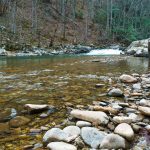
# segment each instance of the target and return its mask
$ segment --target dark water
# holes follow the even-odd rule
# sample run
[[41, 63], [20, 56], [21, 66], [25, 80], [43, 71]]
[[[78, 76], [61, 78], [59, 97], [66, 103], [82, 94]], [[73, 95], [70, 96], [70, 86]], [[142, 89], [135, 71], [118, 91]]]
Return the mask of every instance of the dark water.
[[[70, 102], [75, 105], [86, 105], [90, 104], [95, 100], [101, 100], [97, 95], [102, 94], [107, 91], [107, 87], [100, 89], [96, 89], [95, 86], [96, 83], [104, 83], [99, 79], [103, 76], [112, 76], [116, 77], [123, 73], [141, 73], [148, 72], [150, 69], [148, 59], [144, 58], [124, 57], [118, 56], [110, 57], [102, 56], [56, 56], [54, 57], [30, 57], [22, 58], [0, 58], [0, 111], [2, 112], [8, 108], [15, 108], [19, 115], [23, 115], [24, 105], [28, 103], [39, 104], [48, 104], [53, 105], [57, 108], [57, 112], [53, 114], [49, 117], [45, 119], [39, 118], [39, 114], [35, 115], [25, 115], [26, 117], [31, 118], [32, 122], [27, 125], [16, 129], [10, 129], [10, 133], [6, 134], [0, 135], [0, 149], [21, 149], [25, 145], [32, 144], [34, 140], [34, 142], [40, 142], [42, 135], [34, 137], [27, 136], [30, 128], [39, 128], [46, 125], [50, 127], [57, 123], [61, 123], [67, 116], [66, 110], [64, 106], [66, 102]], [[0, 118], [6, 117], [0, 114]]]

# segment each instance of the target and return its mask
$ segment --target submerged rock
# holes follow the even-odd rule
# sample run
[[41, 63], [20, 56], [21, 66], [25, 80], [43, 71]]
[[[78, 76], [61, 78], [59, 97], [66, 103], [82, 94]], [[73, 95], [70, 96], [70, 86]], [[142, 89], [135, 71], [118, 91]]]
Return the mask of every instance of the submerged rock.
[[106, 113], [100, 111], [96, 111], [95, 113], [95, 111], [91, 111], [77, 110], [72, 110], [71, 113], [72, 116], [76, 118], [85, 120], [93, 123], [100, 124], [104, 124], [104, 125], [108, 123], [109, 122], [109, 118], [106, 114]]
[[81, 136], [85, 143], [92, 147], [93, 148], [98, 148], [104, 138], [107, 134], [104, 132], [100, 131], [96, 128], [90, 127], [83, 127], [81, 130]]
[[52, 142], [48, 144], [47, 147], [51, 150], [77, 150], [77, 148], [73, 145], [63, 142]]
[[130, 75], [124, 74], [122, 75], [121, 75], [119, 79], [120, 79], [121, 82], [126, 83], [136, 83], [137, 81], [138, 80], [134, 77]]
[[122, 123], [118, 125], [115, 129], [114, 133], [118, 134], [122, 136], [128, 140], [132, 140], [134, 137], [134, 132], [130, 125], [126, 123]]
[[18, 116], [10, 120], [9, 125], [10, 123], [10, 126], [15, 128], [28, 124], [30, 121], [30, 119], [23, 116]]
[[124, 138], [116, 134], [110, 134], [106, 136], [101, 143], [100, 148], [103, 149], [119, 149], [121, 148], [125, 149], [126, 147], [126, 143]]
[[0, 118], [0, 122], [3, 122], [8, 121], [15, 117], [16, 117], [17, 113], [16, 109], [12, 108], [6, 108], [5, 110], [1, 112]]
[[0, 123], [0, 135], [5, 133], [10, 132], [9, 124], [7, 123]]

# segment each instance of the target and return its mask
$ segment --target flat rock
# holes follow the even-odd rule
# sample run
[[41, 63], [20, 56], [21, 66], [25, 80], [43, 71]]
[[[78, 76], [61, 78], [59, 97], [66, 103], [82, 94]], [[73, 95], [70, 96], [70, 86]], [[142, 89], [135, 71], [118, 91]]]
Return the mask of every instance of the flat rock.
[[99, 111], [91, 111], [77, 110], [73, 110], [72, 109], [71, 114], [73, 117], [87, 121], [98, 124], [104, 124], [102, 125], [108, 124], [109, 120], [109, 118], [106, 114], [106, 113]]
[[124, 95], [122, 91], [121, 90], [117, 88], [115, 88], [111, 89], [108, 93], [108, 96], [118, 97], [122, 97]]
[[136, 83], [137, 81], [137, 79], [130, 75], [124, 74], [122, 75], [121, 75], [119, 79], [120, 79], [121, 82], [126, 83]]
[[43, 110], [47, 110], [54, 109], [54, 106], [50, 106], [45, 104], [46, 105], [41, 105], [31, 104], [27, 104], [23, 107], [29, 111], [27, 112], [31, 112], [29, 113], [34, 112], [39, 112]]
[[107, 134], [104, 132], [100, 131], [96, 128], [92, 127], [83, 127], [81, 130], [81, 136], [84, 142], [88, 145], [93, 148], [98, 148], [104, 138]]
[[10, 123], [10, 126], [15, 128], [28, 124], [30, 121], [30, 119], [23, 116], [18, 116], [10, 120], [9, 125]]
[[118, 149], [122, 148], [125, 149], [126, 147], [126, 143], [124, 138], [116, 134], [110, 134], [106, 136], [103, 140], [100, 145], [100, 149]]
[[49, 130], [44, 134], [43, 138], [43, 142], [48, 143], [46, 142], [60, 141], [69, 142], [75, 139], [76, 137], [77, 136], [73, 136], [68, 133], [67, 133], [64, 131], [58, 128], [53, 128]]
[[81, 127], [79, 128], [84, 127], [90, 127], [92, 124], [90, 122], [84, 121], [77, 121], [76, 126]]
[[143, 115], [150, 116], [150, 107], [145, 107], [139, 106], [138, 109]]
[[128, 140], [132, 140], [134, 137], [134, 132], [130, 125], [126, 123], [122, 123], [120, 124], [115, 128], [114, 133], [118, 134], [127, 139]]
[[115, 116], [114, 118], [113, 116], [113, 121], [117, 123], [128, 123], [128, 124], [132, 123], [132, 119], [128, 117], [122, 116]]
[[52, 142], [48, 144], [47, 147], [51, 150], [77, 150], [77, 148], [73, 145], [63, 142]]

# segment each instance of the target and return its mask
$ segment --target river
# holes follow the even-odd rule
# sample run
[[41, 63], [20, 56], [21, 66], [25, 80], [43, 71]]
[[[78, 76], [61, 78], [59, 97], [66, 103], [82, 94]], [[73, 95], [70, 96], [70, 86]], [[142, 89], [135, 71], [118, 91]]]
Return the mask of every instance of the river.
[[[32, 57], [6, 57], [0, 58], [0, 111], [3, 112], [9, 109], [14, 109], [17, 111], [17, 115], [23, 115], [31, 119], [31, 122], [27, 125], [17, 128], [10, 128], [5, 132], [1, 134], [1, 132], [5, 126], [0, 126], [0, 150], [7, 149], [21, 149], [25, 145], [41, 142], [41, 135], [32, 136], [28, 134], [31, 128], [39, 128], [42, 126], [47, 126], [49, 127], [62, 123], [67, 116], [67, 111], [64, 105], [68, 102], [70, 102], [74, 105], [91, 104], [94, 100], [107, 99], [107, 97], [101, 97], [97, 96], [106, 92], [107, 87], [100, 89], [95, 89], [95, 84], [99, 83], [103, 83], [105, 79], [109, 78], [109, 76], [118, 76], [123, 73], [141, 73], [148, 72], [150, 69], [148, 59], [144, 58], [140, 58], [121, 56], [96, 56], [74, 55], [64, 55], [60, 56], [54, 56]], [[39, 114], [30, 115], [24, 113], [24, 105], [29, 103], [36, 104], [47, 104], [55, 106], [57, 110], [55, 113], [46, 118], [40, 118]], [[0, 118], [5, 118], [6, 114], [1, 113]], [[6, 121], [1, 121], [1, 123], [6, 124]]]

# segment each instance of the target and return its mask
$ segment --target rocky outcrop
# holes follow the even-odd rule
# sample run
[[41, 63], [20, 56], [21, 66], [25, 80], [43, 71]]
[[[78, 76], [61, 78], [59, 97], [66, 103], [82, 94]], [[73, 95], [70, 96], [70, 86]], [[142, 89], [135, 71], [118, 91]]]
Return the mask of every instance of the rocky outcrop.
[[126, 54], [131, 55], [133, 55], [137, 57], [148, 57], [148, 39], [144, 39], [144, 40], [135, 41], [130, 44], [130, 45], [126, 50]]

